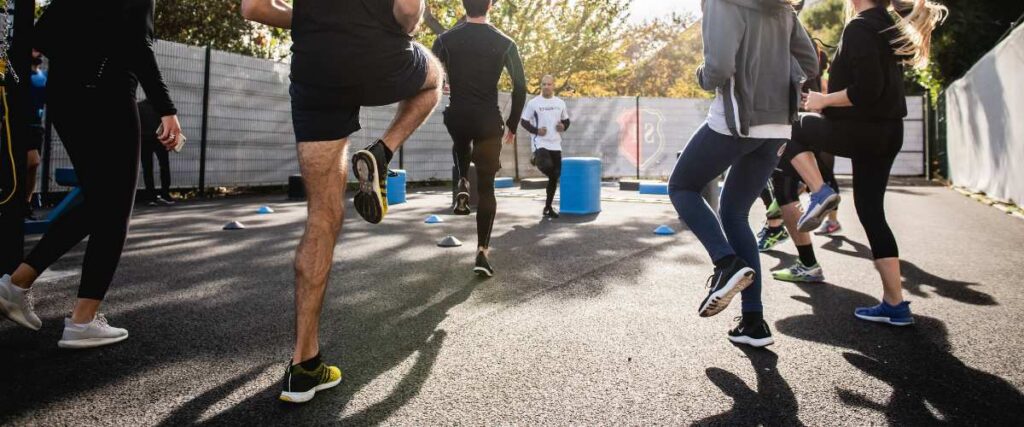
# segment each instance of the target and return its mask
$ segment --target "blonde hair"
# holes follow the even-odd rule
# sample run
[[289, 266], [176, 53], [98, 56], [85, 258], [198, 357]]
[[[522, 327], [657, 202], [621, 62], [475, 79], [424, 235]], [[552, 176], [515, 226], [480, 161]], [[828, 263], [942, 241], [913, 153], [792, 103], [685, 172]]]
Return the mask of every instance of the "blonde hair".
[[[947, 7], [929, 0], [875, 0], [876, 5], [885, 7], [899, 16], [895, 26], [885, 30], [896, 29], [900, 36], [891, 42], [896, 55], [904, 58], [903, 63], [920, 69], [925, 67], [929, 64], [930, 46], [934, 29], [945, 20], [949, 12]], [[847, 20], [852, 19], [855, 13], [848, 0], [846, 7]]]

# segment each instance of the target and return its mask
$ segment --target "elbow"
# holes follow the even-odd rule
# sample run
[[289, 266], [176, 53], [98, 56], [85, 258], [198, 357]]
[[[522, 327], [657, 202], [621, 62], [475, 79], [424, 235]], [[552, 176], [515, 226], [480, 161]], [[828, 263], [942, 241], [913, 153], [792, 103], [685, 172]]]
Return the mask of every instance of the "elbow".
[[407, 33], [412, 33], [420, 23], [424, 10], [422, 0], [395, 0], [393, 8], [393, 12], [397, 21]]

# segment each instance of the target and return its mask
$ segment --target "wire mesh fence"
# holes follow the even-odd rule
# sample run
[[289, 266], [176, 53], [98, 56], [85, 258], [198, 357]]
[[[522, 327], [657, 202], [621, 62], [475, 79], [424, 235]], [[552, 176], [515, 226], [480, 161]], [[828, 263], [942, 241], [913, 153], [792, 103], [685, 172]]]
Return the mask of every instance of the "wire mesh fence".
[[[298, 173], [290, 111], [288, 64], [259, 59], [160, 40], [155, 47], [157, 58], [189, 141], [184, 150], [171, 156], [172, 187], [179, 189], [222, 187], [284, 185], [290, 175]], [[709, 105], [707, 100], [634, 97], [565, 99], [573, 124], [563, 135], [563, 157], [594, 157], [601, 158], [604, 178], [665, 178], [671, 173], [677, 153], [683, 149], [691, 135], [703, 124]], [[450, 181], [452, 174], [451, 140], [443, 123], [445, 99], [425, 124], [413, 134], [392, 166], [406, 169], [410, 182]], [[923, 101], [920, 97], [909, 97], [907, 105], [912, 114], [906, 118], [906, 141], [893, 172], [897, 175], [923, 175], [925, 168]], [[502, 147], [500, 176], [523, 178], [543, 176], [529, 161], [531, 150], [531, 135], [519, 131], [516, 145]], [[351, 137], [351, 148], [362, 147], [380, 136], [391, 122], [397, 106], [362, 108], [360, 116], [363, 130]], [[50, 177], [55, 168], [72, 167], [56, 132], [51, 132], [47, 166], [41, 172], [42, 178]], [[507, 93], [498, 98], [503, 113], [507, 114], [511, 100]], [[838, 173], [849, 173], [849, 164], [840, 160], [837, 164]], [[41, 190], [56, 190], [49, 181], [41, 181]], [[102, 131], [95, 144], [102, 148]]]

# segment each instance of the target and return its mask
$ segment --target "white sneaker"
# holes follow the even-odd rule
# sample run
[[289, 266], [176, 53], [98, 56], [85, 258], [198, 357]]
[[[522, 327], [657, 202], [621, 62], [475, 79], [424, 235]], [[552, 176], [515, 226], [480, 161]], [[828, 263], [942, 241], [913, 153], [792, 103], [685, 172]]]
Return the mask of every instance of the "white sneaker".
[[69, 349], [80, 349], [98, 347], [113, 344], [125, 340], [128, 336], [128, 330], [110, 326], [105, 318], [102, 314], [97, 314], [92, 322], [82, 325], [76, 324], [69, 318], [65, 318], [65, 327], [62, 338], [58, 343], [58, 347]]
[[10, 275], [5, 275], [0, 278], [0, 311], [8, 318], [18, 324], [33, 330], [40, 330], [42, 322], [34, 312], [33, 304], [29, 290], [24, 290], [14, 285], [11, 281]]

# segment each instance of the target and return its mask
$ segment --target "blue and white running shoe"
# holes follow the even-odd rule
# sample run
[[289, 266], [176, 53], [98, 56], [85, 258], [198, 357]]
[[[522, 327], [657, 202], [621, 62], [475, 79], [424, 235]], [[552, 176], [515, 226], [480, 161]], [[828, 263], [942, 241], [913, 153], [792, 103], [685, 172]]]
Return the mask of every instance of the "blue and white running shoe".
[[872, 307], [863, 307], [855, 309], [855, 316], [863, 320], [899, 326], [907, 326], [915, 323], [913, 316], [909, 307], [910, 302], [905, 301], [895, 306], [890, 305], [883, 300], [879, 305]]
[[817, 192], [810, 195], [810, 203], [804, 213], [799, 220], [798, 225], [799, 231], [808, 233], [813, 231], [820, 226], [829, 212], [837, 209], [840, 202], [840, 196], [830, 186], [824, 186]]

